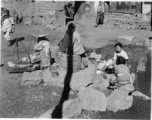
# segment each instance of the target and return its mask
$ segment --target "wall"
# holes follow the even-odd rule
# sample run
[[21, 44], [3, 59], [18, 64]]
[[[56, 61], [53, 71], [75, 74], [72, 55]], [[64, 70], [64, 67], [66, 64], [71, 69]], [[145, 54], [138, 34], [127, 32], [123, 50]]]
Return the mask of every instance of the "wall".
[[54, 2], [52, 0], [46, 1], [34, 0], [36, 1], [32, 3], [31, 0], [22, 0], [18, 1], [14, 0], [2, 0], [1, 2], [3, 7], [9, 10], [10, 10], [11, 15], [12, 15], [12, 11], [15, 10], [18, 12], [16, 13], [22, 13], [22, 14], [25, 18], [24, 17], [24, 21], [30, 21], [32, 17], [33, 16], [34, 16], [32, 20], [32, 23], [35, 24], [51, 24], [54, 20], [55, 22], [56, 16], [56, 12], [62, 9], [63, 9], [64, 5], [67, 2], [62, 1], [58, 1]]

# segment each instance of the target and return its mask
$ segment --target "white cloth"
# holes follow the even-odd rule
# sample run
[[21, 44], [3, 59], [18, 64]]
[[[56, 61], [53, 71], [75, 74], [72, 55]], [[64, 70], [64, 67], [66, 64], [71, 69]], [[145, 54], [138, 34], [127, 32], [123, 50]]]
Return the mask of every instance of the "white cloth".
[[2, 32], [6, 33], [4, 34], [4, 38], [8, 41], [11, 40], [11, 36], [12, 26], [14, 23], [14, 21], [12, 17], [8, 18], [6, 18], [3, 23], [2, 28]]
[[12, 28], [13, 23], [14, 25], [14, 21], [12, 17], [8, 18], [6, 18], [3, 23], [2, 30], [4, 32], [11, 32]]
[[34, 50], [38, 52], [35, 52], [39, 54], [35, 56], [37, 57], [35, 58], [39, 59], [40, 57], [41, 65], [40, 63], [41, 68], [47, 67], [50, 66], [51, 56], [50, 43], [48, 41], [44, 40], [41, 41], [34, 46]]
[[104, 13], [104, 4], [100, 5], [98, 5], [97, 11], [100, 12]]
[[117, 56], [121, 56], [125, 58], [125, 59], [129, 59], [128, 55], [127, 54], [124, 50], [121, 50], [120, 53], [116, 53], [115, 51], [113, 59], [116, 60], [117, 60]]
[[109, 67], [113, 62], [112, 58], [111, 60], [110, 58], [106, 63], [105, 65]]
[[41, 50], [45, 51], [46, 55], [47, 56], [48, 56], [50, 51], [51, 51], [50, 48], [50, 43], [47, 41], [43, 40], [38, 43], [34, 45], [34, 50], [38, 50], [41, 51]]
[[4, 37], [7, 41], [11, 40], [11, 33], [10, 32], [6, 32], [4, 35]]
[[74, 31], [73, 36], [73, 45], [74, 43], [73, 50], [74, 54], [76, 54], [80, 55], [84, 53], [85, 51], [83, 45], [81, 41], [81, 38], [78, 32], [76, 31]]

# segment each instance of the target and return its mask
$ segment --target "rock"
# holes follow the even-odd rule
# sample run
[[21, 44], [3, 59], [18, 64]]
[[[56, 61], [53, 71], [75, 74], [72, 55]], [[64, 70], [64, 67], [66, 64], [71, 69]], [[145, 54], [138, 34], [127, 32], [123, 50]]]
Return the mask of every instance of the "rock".
[[55, 30], [56, 28], [56, 26], [52, 25], [45, 25], [45, 27], [51, 29], [51, 30]]
[[80, 90], [78, 94], [79, 97], [81, 102], [82, 108], [88, 110], [102, 111], [106, 111], [107, 103], [107, 99], [105, 95], [101, 91], [93, 89], [94, 88], [84, 88]]
[[133, 102], [133, 96], [129, 96], [128, 93], [132, 91], [134, 90], [132, 89], [134, 89], [132, 85], [126, 85], [126, 86], [118, 88], [119, 89], [114, 90], [114, 92], [109, 96], [107, 98], [108, 103], [107, 108], [109, 111], [118, 112], [116, 111], [128, 109], [132, 106]]
[[51, 113], [52, 115], [53, 111], [55, 108], [53, 106], [53, 108], [47, 111], [38, 118], [52, 118]]
[[117, 42], [119, 42], [123, 44], [124, 45], [128, 45], [132, 44], [135, 39], [135, 36], [118, 36]]
[[[94, 83], [87, 87], [88, 88], [92, 88], [96, 90], [100, 91], [104, 93], [106, 97], [110, 95], [112, 91], [108, 89], [107, 88], [103, 83], [99, 82], [100, 83]], [[109, 84], [108, 85], [109, 87]]]
[[139, 62], [145, 64], [146, 66], [147, 60], [147, 56], [142, 56], [139, 58]]
[[31, 19], [29, 19], [25, 21], [24, 24], [27, 25], [32, 25], [32, 23]]
[[149, 97], [138, 91], [136, 91], [131, 94], [134, 96], [139, 97], [144, 100], [150, 100], [150, 97]]
[[108, 78], [106, 79], [104, 78], [102, 74], [97, 75], [96, 72], [96, 71], [95, 69], [93, 76], [93, 80], [92, 78], [94, 84], [95, 83], [101, 83], [104, 87], [108, 87], [109, 86], [109, 82]]
[[70, 84], [70, 88], [74, 91], [79, 91], [80, 88], [85, 87], [91, 83], [93, 83], [92, 78], [93, 73], [94, 69], [94, 67], [95, 66], [91, 65], [89, 67], [84, 70], [80, 70], [79, 72], [73, 73]]
[[145, 39], [144, 44], [146, 47], [151, 47], [152, 45], [152, 40], [148, 39]]
[[146, 68], [145, 64], [140, 62], [139, 62], [137, 66], [137, 72], [142, 71], [140, 72], [145, 72]]
[[140, 46], [144, 46], [144, 42], [143, 41], [141, 42], [135, 42], [135, 45]]
[[41, 70], [36, 70], [38, 71], [28, 72], [24, 72], [22, 78], [21, 85], [33, 85], [40, 84], [41, 83], [43, 78], [42, 75], [43, 75], [43, 71]]
[[152, 47], [149, 47], [148, 49], [148, 53], [152, 58]]
[[59, 77], [59, 75], [58, 71], [54, 71], [53, 73], [52, 71], [52, 77], [55, 78]]
[[78, 98], [74, 99], [71, 99], [67, 101], [66, 100], [63, 104], [63, 112], [62, 110], [63, 116], [62, 114], [63, 118], [69, 118], [79, 116], [77, 115], [81, 114], [82, 110], [82, 105], [81, 107], [80, 99]]
[[43, 74], [43, 78], [44, 82], [47, 82], [45, 83], [50, 82], [54, 81], [54, 80], [50, 71], [48, 67], [47, 69], [44, 70]]

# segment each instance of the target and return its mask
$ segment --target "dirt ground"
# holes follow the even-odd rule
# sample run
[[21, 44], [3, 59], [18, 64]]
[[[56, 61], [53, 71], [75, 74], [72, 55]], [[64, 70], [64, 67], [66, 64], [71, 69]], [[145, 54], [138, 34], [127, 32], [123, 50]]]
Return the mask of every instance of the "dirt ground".
[[[49, 86], [43, 86], [43, 84], [38, 85], [34, 86], [21, 86], [21, 80], [22, 74], [9, 74], [7, 70], [7, 62], [12, 61], [12, 57], [14, 48], [14, 44], [12, 47], [7, 47], [7, 42], [4, 38], [1, 32], [1, 63], [5, 65], [1, 67], [0, 90], [0, 117], [7, 118], [37, 118], [43, 113], [49, 109], [57, 105], [60, 99], [63, 88], [51, 85]], [[125, 30], [113, 28], [107, 28], [103, 26], [100, 26], [96, 28], [93, 26], [83, 26], [77, 25], [76, 28], [82, 37], [82, 41], [85, 47], [94, 48], [99, 48], [106, 45], [114, 43], [117, 38], [117, 36], [122, 35], [132, 35], [136, 37], [136, 41], [142, 41], [146, 39], [151, 36], [151, 32], [142, 30]], [[145, 101], [135, 98], [133, 106], [129, 110], [121, 111], [115, 114], [109, 111], [105, 112], [83, 111], [81, 116], [77, 117], [79, 118], [110, 119], [134, 119], [143, 118], [150, 119], [150, 101]], [[20, 24], [16, 26], [16, 31], [12, 34], [13, 38], [24, 37], [26, 38], [23, 42], [27, 49], [32, 39], [31, 33], [32, 29], [36, 28], [41, 26], [28, 26]], [[57, 45], [57, 44], [63, 36], [65, 32], [66, 28], [63, 28], [52, 31], [48, 38], [52, 46]], [[22, 49], [21, 45], [19, 46], [20, 54], [20, 58], [25, 56], [26, 54]], [[78, 95], [72, 94], [69, 98], [74, 98]], [[32, 52], [32, 48], [30, 51]], [[33, 46], [33, 40], [32, 43]]]

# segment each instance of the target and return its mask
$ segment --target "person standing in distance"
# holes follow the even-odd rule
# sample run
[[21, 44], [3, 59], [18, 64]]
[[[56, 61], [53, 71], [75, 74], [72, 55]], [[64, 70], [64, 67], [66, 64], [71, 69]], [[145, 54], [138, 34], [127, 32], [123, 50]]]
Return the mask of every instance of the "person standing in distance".
[[10, 16], [9, 10], [5, 10], [4, 15], [4, 20], [2, 26], [2, 31], [4, 34], [4, 38], [8, 41], [8, 45], [9, 47], [13, 45], [13, 42], [10, 40], [12, 40], [11, 35], [15, 30], [15, 26], [14, 22], [13, 17]]
[[96, 24], [98, 24], [94, 27], [98, 27], [99, 23], [100, 24], [102, 25], [104, 21], [104, 2], [99, 1], [99, 5], [98, 6], [97, 11]]

